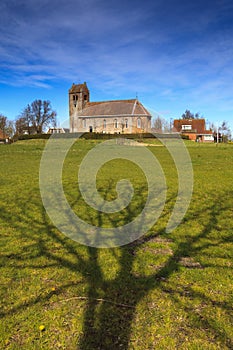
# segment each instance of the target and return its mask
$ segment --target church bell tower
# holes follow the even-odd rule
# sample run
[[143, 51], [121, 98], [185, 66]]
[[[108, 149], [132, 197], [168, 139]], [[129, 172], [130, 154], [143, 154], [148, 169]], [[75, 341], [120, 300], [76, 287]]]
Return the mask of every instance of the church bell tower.
[[82, 114], [82, 110], [84, 109], [87, 102], [89, 102], [90, 95], [89, 90], [86, 84], [86, 82], [82, 83], [84, 84], [74, 84], [74, 82], [69, 90], [69, 108], [70, 128], [70, 132], [74, 132], [75, 130], [78, 116]]

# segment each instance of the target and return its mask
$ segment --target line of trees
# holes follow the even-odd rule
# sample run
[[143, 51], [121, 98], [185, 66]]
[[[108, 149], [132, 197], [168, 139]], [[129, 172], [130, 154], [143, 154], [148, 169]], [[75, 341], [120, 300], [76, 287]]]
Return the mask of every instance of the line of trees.
[[[2, 114], [0, 114], [0, 129], [5, 134], [11, 137], [15, 135], [20, 135], [25, 133], [30, 134], [38, 134], [43, 132], [49, 126], [56, 127], [56, 119], [57, 113], [52, 109], [51, 102], [45, 100], [43, 101], [39, 99], [34, 101], [26, 106], [18, 117], [15, 122], [8, 120], [8, 118]], [[169, 132], [172, 128], [171, 119], [169, 123], [164, 117], [158, 116], [153, 120], [152, 130], [156, 132]], [[221, 133], [223, 140], [227, 140], [231, 139], [231, 131], [227, 121], [223, 121], [218, 127], [215, 123], [210, 123], [209, 129], [215, 132]], [[204, 118], [198, 113], [193, 113], [188, 109], [181, 115], [181, 119], [197, 119]]]
[[198, 119], [203, 118], [202, 115], [201, 117], [199, 112], [195, 113], [193, 113], [189, 110], [187, 110], [182, 114], [181, 119]]
[[209, 127], [211, 131], [212, 130], [216, 136], [216, 138], [218, 133], [218, 137], [224, 142], [228, 142], [227, 141], [232, 139], [231, 129], [230, 128], [227, 121], [224, 121], [219, 125], [212, 123], [211, 122]]
[[56, 119], [57, 113], [52, 109], [51, 102], [46, 100], [42, 100], [38, 99], [39, 100], [35, 100], [30, 104], [28, 104], [14, 122], [9, 120], [4, 114], [0, 114], [0, 129], [5, 134], [12, 137], [15, 135], [20, 135], [25, 133], [30, 134], [38, 134], [44, 132], [46, 128], [50, 126], [55, 127], [56, 125]]

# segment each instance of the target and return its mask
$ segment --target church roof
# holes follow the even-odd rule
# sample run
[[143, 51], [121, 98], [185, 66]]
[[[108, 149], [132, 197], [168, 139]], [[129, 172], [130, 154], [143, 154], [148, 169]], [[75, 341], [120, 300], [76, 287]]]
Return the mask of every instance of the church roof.
[[102, 117], [107, 116], [105, 117], [116, 116], [132, 116], [136, 115], [141, 116], [150, 116], [150, 114], [140, 102], [136, 99], [131, 99], [129, 100], [115, 100], [111, 101], [93, 102], [87, 102], [83, 110], [79, 112], [79, 116], [96, 117], [100, 116]]

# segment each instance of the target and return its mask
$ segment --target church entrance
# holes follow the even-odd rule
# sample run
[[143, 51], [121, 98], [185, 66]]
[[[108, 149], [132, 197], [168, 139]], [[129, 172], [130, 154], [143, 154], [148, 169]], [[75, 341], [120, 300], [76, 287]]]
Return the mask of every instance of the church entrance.
[[91, 126], [89, 126], [89, 132], [93, 132], [93, 127]]

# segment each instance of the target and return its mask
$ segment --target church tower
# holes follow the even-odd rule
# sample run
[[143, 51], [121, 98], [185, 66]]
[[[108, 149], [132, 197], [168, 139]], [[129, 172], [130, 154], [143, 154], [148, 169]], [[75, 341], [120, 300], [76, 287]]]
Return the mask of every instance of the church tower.
[[77, 120], [78, 115], [81, 115], [81, 111], [85, 108], [86, 103], [89, 102], [90, 95], [89, 90], [86, 84], [86, 82], [82, 83], [84, 84], [74, 84], [74, 82], [69, 90], [69, 108], [70, 128], [70, 132], [74, 132], [74, 130], [76, 127], [75, 123], [77, 122], [76, 118]]

